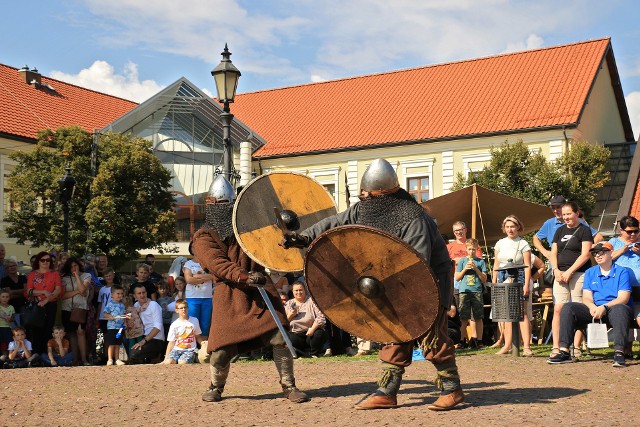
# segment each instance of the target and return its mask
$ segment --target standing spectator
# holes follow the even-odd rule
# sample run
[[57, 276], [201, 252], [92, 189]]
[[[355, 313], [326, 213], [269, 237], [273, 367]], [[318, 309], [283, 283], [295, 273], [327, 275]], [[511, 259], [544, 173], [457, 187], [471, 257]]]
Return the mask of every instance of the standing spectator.
[[83, 263], [77, 257], [70, 257], [65, 264], [62, 270], [62, 282], [64, 286], [64, 293], [61, 306], [62, 322], [66, 331], [69, 335], [72, 350], [75, 355], [81, 357], [79, 362], [86, 366], [92, 365], [87, 361], [88, 348], [87, 350], [86, 322], [78, 323], [71, 320], [71, 312], [74, 308], [78, 308], [88, 310], [88, 299], [89, 289], [92, 280], [90, 274], [83, 271]]
[[548, 359], [548, 363], [555, 364], [573, 362], [568, 348], [576, 330], [584, 328], [594, 319], [600, 319], [611, 325], [613, 330], [614, 346], [613, 367], [621, 367], [625, 365], [624, 349], [627, 341], [628, 330], [632, 323], [632, 311], [630, 298], [631, 292], [631, 272], [628, 268], [616, 265], [612, 261], [612, 254], [613, 246], [608, 242], [600, 242], [589, 251], [594, 255], [598, 265], [588, 268], [584, 274], [584, 282], [582, 298], [582, 302], [571, 302], [564, 304], [561, 313], [559, 348], [559, 352]]
[[194, 317], [190, 317], [188, 313], [189, 309], [187, 301], [181, 299], [176, 301], [176, 308], [179, 318], [172, 323], [167, 336], [168, 344], [165, 355], [164, 364], [186, 364], [193, 363], [197, 350], [197, 344], [201, 343], [204, 339], [199, 324], [198, 319]]
[[145, 308], [139, 313], [144, 327], [144, 336], [140, 341], [133, 345], [130, 360], [132, 364], [144, 363], [148, 359], [152, 359], [160, 355], [164, 347], [164, 341], [165, 337], [163, 329], [162, 318], [162, 309], [156, 302], [147, 298], [147, 294], [146, 287], [141, 283], [137, 283], [132, 286], [136, 302], [134, 306], [137, 308]]
[[8, 354], [8, 346], [12, 339], [11, 323], [14, 319], [15, 312], [15, 308], [9, 304], [10, 296], [10, 292], [6, 290], [0, 290], [0, 349], [3, 362]]
[[150, 267], [149, 278], [148, 280], [155, 285], [160, 282], [163, 278], [161, 274], [155, 271], [155, 261], [156, 263], [155, 256], [152, 254], [146, 254], [144, 263], [148, 265]]
[[[561, 311], [564, 304], [568, 302], [582, 302], [582, 293], [584, 272], [590, 267], [590, 250], [593, 244], [593, 237], [589, 227], [580, 222], [579, 218], [580, 212], [579, 206], [574, 202], [568, 202], [562, 208], [562, 216], [566, 224], [557, 229], [553, 238], [550, 260], [554, 273], [553, 296], [554, 302], [554, 313], [552, 324], [553, 347], [551, 356], [558, 354], [559, 350]], [[583, 334], [577, 332], [574, 348], [578, 348]]]
[[70, 255], [68, 252], [60, 252], [58, 253], [56, 270], [61, 271], [65, 264], [68, 259], [69, 259]]
[[[453, 224], [452, 231], [453, 231], [455, 240], [447, 244], [447, 250], [452, 261], [452, 277], [454, 277], [457, 265], [460, 260], [468, 255], [466, 246], [467, 236], [467, 228], [465, 223], [461, 221], [458, 221]], [[458, 280], [454, 280], [454, 296], [456, 308], [460, 305], [459, 295], [459, 289], [460, 283]], [[467, 346], [468, 340], [466, 328], [462, 328], [461, 333], [460, 345], [463, 347]], [[474, 319], [473, 314], [469, 322], [471, 331], [477, 330]], [[482, 251], [479, 245], [478, 245], [475, 257], [479, 258], [483, 257]], [[482, 335], [478, 337], [482, 341]]]
[[477, 257], [478, 243], [476, 239], [466, 239], [467, 256], [459, 259], [456, 270], [455, 279], [460, 283], [459, 288], [460, 295], [459, 310], [462, 330], [466, 329], [472, 312], [475, 320], [475, 330], [472, 328], [472, 337], [469, 343], [470, 348], [482, 348], [484, 303], [483, 305], [483, 283], [487, 281], [487, 267], [485, 262], [482, 258]]
[[324, 328], [326, 322], [325, 317], [319, 309], [311, 297], [307, 295], [305, 287], [303, 283], [299, 281], [293, 285], [293, 290], [294, 298], [288, 301], [285, 307], [287, 318], [290, 324], [290, 337], [294, 347], [299, 353], [313, 357], [317, 357], [321, 352], [326, 338]]
[[[554, 216], [546, 221], [534, 236], [533, 241], [534, 247], [549, 261], [551, 257], [551, 249], [546, 248], [542, 241], [546, 240], [550, 247], [556, 231], [561, 227], [565, 225], [565, 220], [563, 219], [562, 208], [567, 202], [564, 196], [560, 195], [556, 195], [551, 198], [549, 204]], [[579, 218], [579, 222], [588, 227], [593, 238], [593, 242], [597, 243], [603, 240], [603, 236], [595, 229], [589, 226], [584, 219]]]
[[[24, 295], [24, 292], [27, 281], [27, 277], [18, 272], [18, 264], [15, 258], [11, 257], [4, 260], [4, 264], [6, 275], [0, 282], [0, 289], [10, 291], [10, 302], [14, 307], [16, 312], [20, 313], [26, 302]], [[18, 314], [15, 322], [19, 322], [19, 314]]]
[[[503, 220], [502, 227], [502, 231], [508, 236], [496, 242], [494, 253], [495, 257], [492, 278], [493, 283], [502, 283], [510, 281], [509, 275], [509, 271], [497, 271], [498, 267], [503, 267], [510, 261], [516, 264], [526, 266], [517, 270], [515, 281], [523, 286], [522, 297], [526, 300], [531, 298], [530, 280], [531, 274], [531, 249], [527, 241], [518, 235], [524, 228], [522, 223], [519, 218], [514, 215], [509, 215]], [[531, 334], [531, 325], [527, 314], [520, 322], [520, 328], [524, 346], [523, 355], [528, 356], [532, 356], [533, 354], [530, 348]], [[507, 354], [511, 349], [512, 343], [512, 330], [511, 326], [503, 322], [502, 329], [504, 336], [504, 346], [499, 350], [497, 354]], [[519, 342], [514, 344], [519, 346]]]
[[105, 346], [108, 348], [107, 353], [107, 366], [118, 365], [126, 364], [118, 358], [120, 346], [123, 342], [122, 337], [122, 330], [124, 326], [124, 321], [125, 307], [122, 301], [124, 293], [122, 287], [118, 285], [111, 286], [111, 298], [104, 309], [104, 316], [107, 320], [107, 332], [105, 336]]
[[135, 299], [131, 294], [124, 297], [123, 301], [125, 308], [125, 316], [126, 314], [125, 323], [125, 348], [128, 355], [130, 354], [133, 346], [144, 338], [144, 327], [139, 314], [147, 307], [135, 307]]
[[173, 302], [175, 307], [175, 301], [174, 297], [170, 293], [169, 287], [167, 281], [162, 281], [157, 284], [158, 298], [156, 301], [160, 306], [162, 310], [163, 326], [163, 330], [168, 331], [169, 328], [172, 322], [172, 317], [175, 311], [167, 307]]
[[65, 331], [63, 326], [57, 325], [53, 327], [52, 337], [54, 338], [48, 340], [47, 347], [48, 350], [46, 354], [42, 354], [41, 359], [45, 365], [52, 366], [71, 366], [73, 363], [74, 357], [73, 353], [69, 351], [70, 344], [68, 339], [65, 338]]
[[[104, 281], [104, 286], [99, 290], [98, 297], [98, 310], [97, 308], [98, 316], [99, 326], [102, 331], [104, 338], [106, 342], [107, 324], [108, 320], [105, 317], [104, 310], [109, 302], [111, 301], [112, 287], [114, 285], [115, 273], [113, 269], [107, 266], [102, 273], [102, 278]], [[105, 348], [105, 357], [107, 352], [106, 345]]]
[[9, 359], [4, 365], [5, 368], [23, 368], [32, 366], [39, 358], [38, 354], [34, 352], [30, 341], [26, 339], [26, 332], [24, 328], [20, 326], [17, 326], [12, 329], [13, 341], [9, 344], [8, 351], [9, 351], [8, 358]]
[[6, 250], [5, 246], [1, 243], [0, 244], [0, 280], [4, 278], [6, 274], [4, 263], [6, 254]]
[[56, 319], [57, 302], [63, 293], [63, 289], [60, 274], [55, 270], [51, 269], [51, 258], [48, 252], [43, 252], [38, 253], [34, 258], [32, 265], [33, 270], [28, 275], [24, 296], [30, 298], [36, 298], [39, 302], [37, 304], [44, 308], [46, 316], [45, 324], [42, 329], [34, 328], [29, 330], [29, 335], [32, 339], [35, 351], [40, 354], [47, 351], [46, 345]]
[[134, 296], [134, 290], [136, 286], [141, 285], [145, 287], [146, 293], [148, 298], [156, 302], [157, 296], [157, 289], [154, 283], [149, 280], [149, 276], [151, 271], [149, 265], [145, 263], [138, 263], [136, 267], [136, 276], [134, 280], [129, 289], [129, 294]]
[[[200, 323], [203, 335], [208, 336], [211, 320], [212, 308], [213, 282], [214, 275], [204, 272], [204, 270], [195, 256], [183, 265], [183, 272], [186, 283], [186, 298], [189, 310], [189, 316], [197, 318]], [[193, 256], [192, 243], [189, 243], [189, 253]]]

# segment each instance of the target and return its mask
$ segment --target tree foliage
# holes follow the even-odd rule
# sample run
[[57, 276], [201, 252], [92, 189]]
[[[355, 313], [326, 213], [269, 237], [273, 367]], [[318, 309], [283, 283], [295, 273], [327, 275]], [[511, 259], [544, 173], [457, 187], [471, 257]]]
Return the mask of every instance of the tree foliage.
[[151, 151], [151, 143], [143, 139], [110, 133], [102, 136], [99, 143], [99, 166], [95, 178], [91, 178], [92, 135], [78, 127], [64, 127], [56, 130], [44, 130], [39, 132], [37, 144], [32, 152], [15, 152], [11, 156], [18, 164], [10, 175], [11, 199], [17, 208], [8, 213], [7, 235], [18, 239], [19, 243], [29, 242], [34, 246], [62, 246], [63, 224], [58, 182], [68, 164], [77, 183], [70, 205], [69, 250], [80, 255], [86, 251], [107, 253], [116, 263], [135, 257], [138, 249], [158, 247], [175, 237], [175, 216], [172, 209], [174, 200], [170, 190], [171, 174]]
[[526, 200], [546, 205], [551, 195], [560, 194], [578, 203], [588, 217], [595, 207], [597, 190], [605, 185], [609, 178], [607, 166], [611, 151], [603, 146], [580, 141], [572, 143], [569, 151], [555, 161], [549, 161], [540, 153], [531, 153], [521, 140], [512, 144], [505, 142], [500, 146], [491, 148], [491, 160], [480, 173], [470, 175], [466, 179], [459, 173], [453, 188], [455, 190], [463, 188], [474, 183], [499, 192]]

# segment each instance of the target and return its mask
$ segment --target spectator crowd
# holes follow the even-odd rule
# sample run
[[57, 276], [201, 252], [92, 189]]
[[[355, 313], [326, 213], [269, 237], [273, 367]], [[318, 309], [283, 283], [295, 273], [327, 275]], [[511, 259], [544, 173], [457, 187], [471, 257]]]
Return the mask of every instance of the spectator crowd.
[[[558, 195], [551, 198], [549, 205], [553, 214], [533, 236], [530, 243], [522, 233], [525, 227], [516, 215], [507, 215], [502, 222], [504, 237], [495, 244], [491, 262], [477, 239], [469, 238], [465, 222], [453, 223], [453, 238], [447, 247], [451, 258], [454, 293], [449, 313], [449, 334], [458, 349], [481, 349], [492, 345], [500, 355], [509, 354], [513, 347], [523, 345], [523, 356], [531, 356], [533, 301], [540, 298], [547, 286], [551, 288], [553, 311], [551, 326], [552, 351], [547, 360], [551, 364], [571, 363], [581, 356], [587, 325], [600, 321], [611, 327], [614, 349], [613, 366], [620, 367], [633, 355], [629, 330], [640, 326], [640, 225], [638, 219], [627, 215], [618, 221], [619, 235], [607, 240], [584, 221], [579, 205]], [[128, 363], [190, 364], [198, 359], [198, 349], [207, 338], [211, 326], [212, 296], [215, 291], [215, 278], [202, 268], [196, 257], [186, 260], [176, 278], [155, 270], [155, 256], [148, 255], [138, 264], [132, 278], [116, 273], [105, 254], [76, 256], [63, 252], [41, 252], [30, 258], [31, 271], [24, 275], [15, 257], [6, 257], [5, 247], [0, 244], [0, 362], [3, 368], [42, 366], [105, 365], [116, 366]], [[271, 278], [279, 292], [289, 323], [289, 335], [299, 357], [317, 357], [344, 354], [361, 356], [369, 353], [377, 345], [352, 336], [330, 323], [310, 296], [302, 276], [272, 272]], [[521, 342], [514, 342], [511, 325], [492, 323], [487, 284], [515, 282], [522, 287], [522, 316], [519, 323]], [[269, 357], [268, 351], [257, 354], [244, 354], [243, 358]], [[509, 264], [517, 267], [510, 270], [503, 269]]]

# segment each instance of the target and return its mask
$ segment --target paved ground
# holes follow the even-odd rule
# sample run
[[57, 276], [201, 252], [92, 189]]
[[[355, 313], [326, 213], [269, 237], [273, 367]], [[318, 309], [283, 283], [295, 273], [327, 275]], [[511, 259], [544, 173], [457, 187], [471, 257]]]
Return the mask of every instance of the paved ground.
[[640, 388], [640, 362], [634, 361], [624, 368], [613, 369], [609, 359], [588, 360], [573, 364], [553, 366], [546, 364], [544, 356], [517, 359], [489, 354], [461, 354], [458, 359], [468, 402], [458, 410], [441, 414], [425, 409], [437, 396], [432, 380], [436, 372], [428, 362], [416, 362], [408, 368], [399, 399], [400, 407], [392, 410], [356, 411], [352, 409], [353, 403], [374, 389], [379, 366], [375, 358], [361, 359], [338, 358], [306, 359], [295, 363], [299, 386], [312, 396], [312, 401], [301, 405], [292, 404], [281, 398], [273, 362], [242, 362], [233, 365], [224, 400], [219, 403], [203, 403], [199, 397], [208, 384], [208, 367], [204, 365], [176, 366], [158, 365], [111, 367], [44, 368], [1, 370], [0, 425], [121, 425], [126, 422], [141, 425], [200, 424], [246, 426], [382, 425], [405, 426], [432, 425], [531, 425], [542, 426], [591, 425], [595, 426], [638, 425], [637, 392]]

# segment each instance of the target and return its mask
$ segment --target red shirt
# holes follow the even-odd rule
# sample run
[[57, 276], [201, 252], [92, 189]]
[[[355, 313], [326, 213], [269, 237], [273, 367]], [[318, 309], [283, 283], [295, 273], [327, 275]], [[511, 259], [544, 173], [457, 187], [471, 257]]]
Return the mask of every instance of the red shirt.
[[[27, 281], [27, 285], [24, 292], [24, 296], [28, 298], [29, 289], [40, 291], [45, 290], [51, 293], [53, 293], [58, 286], [61, 290], [61, 292], [58, 296], [59, 299], [65, 290], [62, 287], [61, 280], [59, 272], [52, 270], [45, 273], [41, 273], [36, 270], [29, 273]], [[38, 299], [45, 300], [46, 296], [43, 294], [38, 295]]]
[[[466, 245], [466, 243], [460, 243], [456, 240], [446, 246], [448, 251], [451, 259], [454, 260], [468, 256]], [[476, 252], [476, 256], [479, 258], [482, 258], [482, 251], [479, 245]]]

